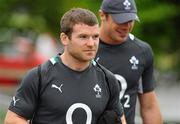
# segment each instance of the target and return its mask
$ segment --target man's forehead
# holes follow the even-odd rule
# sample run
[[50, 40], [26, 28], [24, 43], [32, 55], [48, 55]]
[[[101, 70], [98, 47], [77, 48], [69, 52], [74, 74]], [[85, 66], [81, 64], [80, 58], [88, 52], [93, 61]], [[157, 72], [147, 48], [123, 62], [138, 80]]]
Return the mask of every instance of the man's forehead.
[[73, 28], [80, 27], [95, 27], [93, 28], [98, 27], [99, 27], [98, 24], [92, 25], [90, 25], [82, 23], [78, 23], [74, 25]]
[[99, 32], [99, 27], [97, 23], [97, 25], [89, 26], [90, 25], [79, 23], [81, 24], [76, 24], [73, 26], [73, 30], [74, 34], [76, 32], [83, 32], [81, 33], [86, 32], [88, 33], [89, 31], [89, 33], [92, 32]]

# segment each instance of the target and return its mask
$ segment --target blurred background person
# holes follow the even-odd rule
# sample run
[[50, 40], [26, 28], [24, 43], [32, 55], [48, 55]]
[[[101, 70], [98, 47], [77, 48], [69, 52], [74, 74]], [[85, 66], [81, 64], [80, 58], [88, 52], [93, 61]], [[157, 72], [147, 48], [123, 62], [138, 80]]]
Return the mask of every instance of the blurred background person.
[[42, 63], [43, 62], [47, 59], [42, 55], [36, 51], [35, 45], [34, 41], [30, 38], [22, 36], [17, 36], [15, 39], [14, 43], [16, 44], [14, 44], [15, 48], [16, 53], [17, 51], [16, 58], [19, 63], [21, 63], [25, 66], [31, 67], [30, 68]]
[[7, 49], [9, 49], [8, 53], [2, 54], [1, 53], [0, 60], [0, 84], [3, 85], [17, 85], [28, 69], [29, 69], [40, 64], [46, 60], [45, 56], [37, 51], [35, 45], [35, 40], [33, 40], [33, 38], [26, 35], [20, 34], [16, 34], [12, 39], [12, 45]]
[[59, 52], [57, 51], [59, 50], [63, 50], [61, 49], [62, 47], [58, 44], [56, 43], [56, 39], [51, 35], [48, 33], [42, 33], [44, 34], [40, 34], [37, 38], [36, 43], [36, 48], [37, 52], [41, 54], [41, 55], [47, 59], [52, 57]]

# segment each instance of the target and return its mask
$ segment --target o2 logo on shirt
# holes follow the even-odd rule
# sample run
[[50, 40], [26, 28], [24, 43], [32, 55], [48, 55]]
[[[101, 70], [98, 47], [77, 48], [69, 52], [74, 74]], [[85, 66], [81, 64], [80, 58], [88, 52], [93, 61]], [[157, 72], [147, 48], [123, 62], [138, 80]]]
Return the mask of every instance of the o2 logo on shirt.
[[116, 79], [120, 82], [121, 87], [120, 98], [121, 99], [124, 97], [126, 100], [123, 106], [125, 107], [123, 108], [129, 108], [130, 106], [129, 102], [130, 104], [130, 95], [126, 94], [125, 93], [125, 92], [127, 88], [127, 82], [123, 76], [116, 74], [115, 75]]
[[66, 114], [66, 123], [69, 124], [73, 124], [72, 119], [73, 112], [78, 108], [80, 108], [84, 109], [87, 115], [86, 124], [91, 124], [92, 118], [92, 112], [90, 108], [85, 104], [81, 103], [76, 103], [72, 105], [71, 105]]

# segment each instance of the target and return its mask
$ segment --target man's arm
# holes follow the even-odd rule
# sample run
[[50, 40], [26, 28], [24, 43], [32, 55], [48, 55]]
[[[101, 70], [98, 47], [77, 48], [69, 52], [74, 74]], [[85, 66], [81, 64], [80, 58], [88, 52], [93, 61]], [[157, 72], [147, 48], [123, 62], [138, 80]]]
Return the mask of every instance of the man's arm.
[[139, 94], [139, 98], [140, 106], [141, 115], [143, 123], [144, 124], [163, 124], [162, 118], [161, 115], [159, 106], [157, 100], [156, 96], [154, 91], [152, 91], [147, 93], [141, 94]]
[[126, 121], [125, 116], [124, 114], [121, 118], [121, 123], [123, 124], [127, 124]]
[[8, 109], [5, 119], [4, 124], [29, 124], [29, 122], [24, 118], [9, 110]]

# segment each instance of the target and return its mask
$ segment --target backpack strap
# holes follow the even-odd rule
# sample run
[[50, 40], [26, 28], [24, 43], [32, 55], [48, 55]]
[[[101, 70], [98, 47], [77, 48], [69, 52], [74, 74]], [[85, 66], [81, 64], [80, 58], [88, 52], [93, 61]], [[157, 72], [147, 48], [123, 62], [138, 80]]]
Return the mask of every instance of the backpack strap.
[[[41, 94], [43, 93], [47, 86], [44, 86], [43, 90], [42, 87], [42, 76], [41, 71], [44, 65], [38, 65], [37, 69], [38, 79], [38, 87], [37, 102], [39, 103], [40, 102]], [[49, 61], [50, 61], [52, 65], [54, 65], [59, 62], [59, 60], [58, 56], [56, 56], [49, 59]], [[40, 104], [37, 104], [35, 111], [31, 120], [30, 119], [30, 124], [32, 124], [34, 116], [36, 115], [37, 109], [39, 105]]]
[[[112, 97], [113, 93], [112, 94], [113, 91], [113, 87], [111, 82], [117, 82], [117, 80], [112, 72], [107, 69], [99, 63], [97, 62], [96, 61], [96, 65], [104, 72], [106, 81], [107, 81], [107, 83], [110, 95], [110, 99], [108, 102], [108, 107], [110, 105], [110, 101], [111, 101], [113, 96]], [[121, 117], [123, 113], [123, 108], [121, 104], [120, 103], [120, 108], [118, 109], [122, 109], [121, 110], [120, 114], [118, 111], [114, 110], [112, 111], [110, 110], [107, 112], [106, 110], [106, 114], [109, 112], [111, 113], [115, 112], [117, 115], [117, 117]], [[119, 121], [119, 118], [118, 119]]]
[[[38, 77], [38, 92], [37, 101], [39, 102], [40, 101], [40, 97], [41, 87], [42, 82], [41, 79], [42, 81], [41, 77], [42, 79], [41, 74], [41, 65], [38, 65], [37, 69]], [[37, 111], [37, 109], [39, 105], [38, 103], [35, 110], [35, 111], [33, 115], [32, 120], [31, 118], [29, 122], [31, 123], [29, 124], [32, 124], [34, 117]]]
[[[111, 91], [111, 86], [110, 85], [112, 84], [110, 82], [114, 81], [112, 74], [107, 69], [105, 69], [105, 67], [104, 67], [102, 65], [97, 62], [96, 62], [98, 67], [103, 71], [104, 74], [105, 74], [105, 80], [106, 80], [108, 87], [108, 89], [110, 94], [110, 99], [112, 98], [112, 91]], [[111, 101], [109, 100], [109, 101]]]
[[112, 88], [111, 90], [112, 83], [110, 83], [115, 81], [115, 78], [113, 78], [114, 76], [112, 73], [103, 66], [97, 62], [96, 62], [98, 67], [102, 70], [105, 75], [105, 79], [107, 83], [109, 92], [110, 94], [110, 100], [108, 101], [108, 105], [109, 105], [112, 98]]

